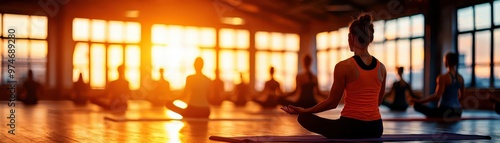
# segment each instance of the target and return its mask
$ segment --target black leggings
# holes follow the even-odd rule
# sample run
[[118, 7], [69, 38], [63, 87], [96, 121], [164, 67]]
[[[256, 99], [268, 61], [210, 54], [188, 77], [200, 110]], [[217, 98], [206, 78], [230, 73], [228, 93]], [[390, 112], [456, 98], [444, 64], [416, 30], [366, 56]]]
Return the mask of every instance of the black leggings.
[[184, 109], [180, 108], [176, 106], [171, 102], [169, 102], [165, 105], [168, 109], [181, 115], [185, 118], [187, 117], [190, 118], [208, 118], [210, 114], [210, 108], [208, 107], [198, 107], [190, 105], [188, 105], [188, 107]]
[[307, 113], [309, 114], [300, 114], [297, 119], [301, 126], [310, 131], [321, 135], [328, 138], [342, 138], [346, 139], [351, 138], [378, 138], [382, 136], [383, 130], [383, 125], [381, 119], [372, 121], [364, 121], [351, 118], [343, 117], [342, 116], [338, 119], [334, 120], [323, 118], [313, 114]]
[[419, 112], [423, 114], [428, 118], [450, 119], [461, 118], [462, 110], [463, 109], [457, 108], [440, 107], [438, 108], [431, 108], [422, 104], [415, 103], [414, 108], [417, 112]]

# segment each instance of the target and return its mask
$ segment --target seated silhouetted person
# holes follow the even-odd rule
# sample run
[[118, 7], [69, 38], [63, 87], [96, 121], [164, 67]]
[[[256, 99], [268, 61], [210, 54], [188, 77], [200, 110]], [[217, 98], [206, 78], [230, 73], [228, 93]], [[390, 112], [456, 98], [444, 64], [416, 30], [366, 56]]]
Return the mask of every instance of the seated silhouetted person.
[[81, 72], [77, 81], [73, 83], [73, 92], [71, 98], [72, 99], [74, 103], [79, 104], [83, 104], [87, 102], [88, 98], [88, 92], [90, 89], [89, 85], [83, 81], [83, 77]]
[[490, 102], [491, 100], [494, 104], [494, 111], [499, 114], [500, 114], [500, 95], [489, 95]]
[[236, 87], [235, 94], [234, 92], [233, 98], [229, 99], [231, 101], [237, 106], [244, 106], [246, 104], [249, 92], [249, 86], [244, 80], [243, 75], [244, 74], [240, 73], [240, 77], [241, 81]]
[[384, 97], [389, 97], [389, 95], [393, 94], [394, 98], [392, 103], [385, 100], [385, 98], [384, 99], [382, 103], [382, 105], [386, 106], [392, 110], [393, 111], [406, 111], [409, 105], [408, 104], [406, 96], [406, 91], [408, 91], [409, 92], [411, 97], [414, 98], [420, 98], [420, 97], [415, 95], [411, 88], [411, 87], [402, 77], [402, 76], [404, 69], [402, 66], [397, 69], [399, 80], [394, 82], [391, 89], [389, 93], [387, 93]]
[[20, 99], [24, 104], [33, 105], [38, 103], [38, 95], [39, 97], [42, 93], [42, 85], [34, 80], [33, 78], [33, 74], [32, 70], [29, 70], [27, 79], [23, 84], [22, 90], [21, 91], [21, 95]]
[[279, 103], [279, 95], [280, 97], [283, 93], [280, 86], [279, 82], [277, 82], [274, 78], [274, 74], [275, 72], [274, 67], [270, 67], [270, 69], [269, 71], [271, 79], [268, 81], [266, 81], [263, 91], [261, 92], [261, 96], [262, 94], [266, 97], [265, 98], [264, 100], [258, 99], [262, 97], [258, 97], [256, 100], [254, 97], [253, 101], [265, 108], [272, 108], [276, 107]]
[[96, 98], [93, 102], [98, 105], [104, 108], [111, 110], [111, 111], [116, 113], [120, 112], [124, 112], [128, 107], [127, 101], [128, 101], [130, 94], [129, 83], [125, 78], [124, 70], [124, 66], [122, 65], [117, 68], [118, 74], [118, 79], [115, 80], [110, 82], [106, 87], [104, 96]]
[[[447, 68], [447, 72], [438, 76], [436, 80], [437, 85], [435, 91], [436, 91], [433, 95], [427, 96], [421, 99], [411, 99], [415, 102], [414, 107], [415, 111], [419, 112], [423, 114], [429, 118], [437, 118], [449, 120], [453, 120], [461, 118], [462, 112], [462, 106], [460, 102], [460, 98], [464, 96], [464, 80], [462, 76], [458, 73], [456, 68], [458, 63], [458, 54], [454, 53], [447, 53], [443, 62]], [[424, 104], [433, 101], [439, 101], [437, 108], [435, 107], [430, 107]]]
[[219, 69], [215, 70], [215, 76], [216, 76], [214, 80], [212, 81], [211, 85], [213, 89], [214, 90], [211, 90], [209, 101], [210, 104], [216, 106], [220, 106], [221, 104], [225, 98], [224, 93], [224, 84], [222, 80], [220, 78], [219, 73]]
[[[314, 106], [318, 103], [316, 100], [315, 95], [319, 95], [323, 97], [327, 97], [329, 95], [325, 95], [319, 90], [318, 79], [316, 75], [314, 75], [310, 69], [312, 63], [312, 59], [309, 55], [305, 55], [303, 59], [303, 72], [299, 74], [297, 74], [296, 79], [296, 87], [294, 91], [284, 96], [280, 97], [280, 98], [279, 102], [284, 105], [291, 105], [305, 108], [309, 108]], [[297, 101], [290, 101], [285, 98], [288, 97], [297, 94], [295, 93], [299, 93], [299, 97]]]
[[171, 95], [170, 84], [167, 80], [165, 80], [164, 74], [164, 70], [165, 69], [161, 68], [159, 69], [160, 77], [160, 78], [157, 82], [156, 80], [156, 85], [154, 89], [153, 90], [153, 96], [157, 97], [152, 99], [156, 100], [165, 100], [168, 98], [166, 97]]
[[195, 59], [194, 66], [196, 73], [187, 77], [185, 86], [184, 91], [181, 98], [187, 103], [187, 108], [184, 109], [176, 106], [171, 102], [167, 102], [166, 107], [171, 110], [185, 117], [202, 118], [208, 118], [210, 114], [210, 109], [208, 99], [207, 99], [212, 90], [210, 85], [212, 81], [206, 76], [202, 73], [202, 69], [204, 65], [203, 59], [199, 57]]

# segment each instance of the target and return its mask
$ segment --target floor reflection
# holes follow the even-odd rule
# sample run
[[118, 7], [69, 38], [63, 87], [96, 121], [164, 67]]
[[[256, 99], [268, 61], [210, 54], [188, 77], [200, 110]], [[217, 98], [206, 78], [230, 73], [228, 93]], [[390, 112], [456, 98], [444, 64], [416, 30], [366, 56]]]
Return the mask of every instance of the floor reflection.
[[[173, 121], [165, 123], [163, 125], [165, 133], [165, 134], [167, 137], [167, 138], [166, 142], [171, 143], [180, 143], [182, 142], [181, 137], [182, 139], [182, 135], [178, 132], [186, 125], [183, 122], [179, 121]], [[160, 140], [158, 141], [154, 141], [157, 142], [163, 142]]]

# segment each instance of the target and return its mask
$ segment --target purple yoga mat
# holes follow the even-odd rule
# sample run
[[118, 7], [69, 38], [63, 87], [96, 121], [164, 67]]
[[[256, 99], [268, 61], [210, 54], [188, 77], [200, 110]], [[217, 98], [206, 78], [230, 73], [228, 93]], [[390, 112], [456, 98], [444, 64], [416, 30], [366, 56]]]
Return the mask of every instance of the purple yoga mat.
[[247, 141], [260, 142], [327, 142], [331, 141], [348, 142], [370, 142], [399, 141], [430, 141], [437, 142], [457, 140], [477, 140], [484, 139], [489, 140], [492, 138], [489, 136], [473, 135], [469, 135], [449, 133], [439, 133], [435, 134], [388, 134], [384, 135], [380, 138], [355, 139], [328, 139], [322, 136], [318, 135], [293, 136], [252, 136], [230, 137], [210, 136], [209, 138], [210, 140], [226, 142], [243, 142]]

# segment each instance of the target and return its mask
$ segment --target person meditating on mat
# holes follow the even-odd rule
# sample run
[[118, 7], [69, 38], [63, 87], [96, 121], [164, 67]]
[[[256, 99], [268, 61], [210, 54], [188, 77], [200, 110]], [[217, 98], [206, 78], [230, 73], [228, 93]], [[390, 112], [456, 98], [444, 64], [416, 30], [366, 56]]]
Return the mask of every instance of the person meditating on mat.
[[243, 73], [240, 73], [240, 83], [236, 85], [236, 90], [235, 90], [233, 95], [231, 99], [230, 97], [228, 100], [234, 102], [235, 105], [238, 106], [243, 106], [246, 104], [249, 92], [249, 87], [248, 83], [245, 82], [243, 77]]
[[[461, 117], [462, 112], [461, 105], [459, 99], [464, 93], [464, 80], [462, 76], [457, 72], [456, 67], [458, 63], [458, 54], [454, 53], [447, 53], [444, 60], [445, 65], [447, 68], [447, 72], [437, 77], [436, 81], [437, 85], [435, 94], [421, 99], [413, 99], [414, 103], [414, 109], [429, 118], [452, 119], [456, 119]], [[437, 108], [432, 108], [424, 105], [424, 103], [440, 100]]]
[[125, 79], [125, 70], [124, 65], [120, 65], [117, 69], [118, 74], [118, 78], [116, 80], [109, 82], [109, 83], [106, 87], [104, 92], [104, 96], [100, 97], [97, 97], [91, 100], [94, 103], [102, 107], [110, 110], [115, 113], [123, 113], [128, 108], [128, 104], [127, 102], [131, 94], [131, 92], [129, 88], [129, 83], [130, 82]]
[[[284, 96], [280, 97], [280, 102], [285, 105], [291, 105], [306, 108], [312, 107], [316, 105], [317, 103], [315, 96], [316, 95], [320, 95], [323, 97], [327, 97], [327, 95], [322, 94], [322, 93], [319, 89], [317, 76], [312, 73], [310, 69], [312, 63], [312, 59], [310, 55], [307, 55], [303, 57], [303, 72], [297, 75], [296, 78], [296, 84], [297, 86], [293, 92], [289, 93]], [[300, 92], [298, 100], [294, 102], [292, 101], [287, 100], [286, 97], [292, 96], [296, 94], [298, 92]]]
[[220, 72], [217, 68], [215, 71], [215, 78], [211, 83], [213, 88], [210, 94], [209, 103], [214, 106], [220, 106], [224, 100], [225, 99], [224, 90], [224, 83], [220, 78]]
[[156, 83], [155, 87], [153, 90], [153, 95], [154, 93], [152, 100], [162, 100], [164, 101], [169, 98], [166, 97], [173, 95], [171, 94], [170, 83], [165, 79], [164, 74], [164, 69], [162, 68], [160, 68], [158, 72], [159, 72], [160, 76], [159, 80], [155, 81]]
[[72, 99], [74, 103], [79, 104], [83, 104], [87, 103], [89, 90], [90, 90], [90, 86], [86, 83], [84, 82], [82, 73], [80, 73], [77, 81], [73, 83], [73, 91], [71, 95], [71, 99]]
[[194, 62], [195, 74], [191, 75], [186, 78], [186, 82], [184, 90], [182, 94], [182, 97], [187, 104], [187, 108], [183, 109], [176, 106], [171, 102], [167, 102], [166, 108], [183, 116], [183, 117], [202, 118], [208, 118], [210, 114], [210, 109], [208, 99], [210, 93], [213, 87], [211, 87], [211, 80], [201, 72], [204, 65], [203, 59], [201, 57], [197, 57]]
[[[354, 56], [336, 64], [334, 71], [334, 81], [328, 98], [313, 107], [309, 108], [298, 107], [290, 105], [281, 108], [289, 114], [298, 114], [298, 121], [305, 129], [322, 135], [328, 138], [380, 138], [383, 132], [383, 126], [380, 112], [378, 108], [382, 101], [385, 91], [386, 70], [384, 65], [374, 57], [369, 54], [367, 47], [373, 40], [373, 34], [374, 32], [371, 13], [363, 13], [350, 24], [348, 38], [350, 51], [354, 52]], [[337, 108], [338, 105], [344, 94], [345, 104], [339, 119], [333, 120], [320, 117], [314, 114], [315, 113]]]
[[42, 85], [34, 80], [33, 76], [33, 72], [30, 68], [30, 70], [28, 70], [28, 75], [27, 79], [23, 84], [22, 89], [20, 95], [20, 100], [25, 104], [30, 105], [34, 105], [38, 103], [38, 97], [42, 95]]
[[259, 97], [255, 98], [252, 100], [265, 108], [272, 108], [276, 107], [279, 103], [279, 96], [283, 94], [279, 82], [278, 82], [274, 79], [274, 75], [275, 71], [274, 67], [270, 67], [269, 72], [271, 79], [265, 83], [263, 91], [258, 94], [258, 95], [262, 95], [266, 96], [264, 101], [258, 99], [262, 97]]
[[493, 110], [498, 114], [500, 114], [500, 95], [489, 95], [489, 97], [488, 97], [490, 101], [494, 103], [494, 107], [493, 107], [494, 109]]
[[[415, 95], [411, 87], [402, 77], [404, 69], [403, 67], [398, 67], [397, 69], [399, 81], [395, 81], [393, 84], [389, 93], [385, 94], [384, 99], [382, 103], [382, 105], [384, 105], [391, 109], [393, 111], [404, 111], [408, 108], [408, 104], [406, 96], [406, 91], [408, 91], [409, 92], [411, 97], [417, 99], [421, 97]], [[394, 95], [394, 98], [392, 103], [385, 100], [386, 98], [390, 96], [390, 95]]]

